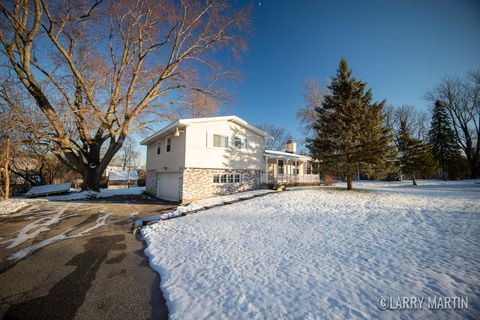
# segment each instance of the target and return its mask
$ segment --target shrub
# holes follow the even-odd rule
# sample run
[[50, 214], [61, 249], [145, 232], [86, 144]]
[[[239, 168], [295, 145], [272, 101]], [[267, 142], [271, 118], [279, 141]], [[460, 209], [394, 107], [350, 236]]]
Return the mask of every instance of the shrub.
[[334, 176], [328, 175], [327, 174], [324, 178], [324, 185], [326, 186], [330, 186], [334, 185], [336, 181]]

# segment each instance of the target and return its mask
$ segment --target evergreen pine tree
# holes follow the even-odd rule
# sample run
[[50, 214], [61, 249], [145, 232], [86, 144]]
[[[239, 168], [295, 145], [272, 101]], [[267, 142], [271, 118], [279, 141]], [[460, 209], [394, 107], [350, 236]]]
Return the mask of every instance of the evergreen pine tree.
[[313, 126], [315, 134], [313, 138], [307, 140], [307, 145], [314, 158], [318, 159], [326, 172], [344, 176], [347, 181], [347, 189], [352, 190], [352, 178], [359, 169], [369, 176], [377, 176], [384, 174], [389, 164], [394, 162], [386, 162], [387, 158], [392, 155], [391, 143], [392, 137], [390, 128], [383, 124], [383, 109], [385, 102], [373, 103], [371, 90], [366, 90], [366, 83], [354, 78], [345, 59], [341, 59], [337, 73], [328, 87], [329, 91], [321, 105], [315, 108], [316, 118]]
[[459, 157], [459, 147], [448, 117], [446, 109], [440, 100], [436, 100], [433, 112], [430, 130], [429, 131], [429, 141], [434, 158], [438, 161], [440, 165], [442, 178], [446, 181], [446, 169], [451, 166], [452, 161]]
[[436, 168], [436, 163], [428, 145], [419, 140], [412, 137], [410, 131], [407, 126], [406, 121], [400, 121], [400, 128], [396, 140], [399, 156], [400, 169], [403, 173], [411, 175], [413, 185], [417, 185], [416, 180], [416, 174], [420, 171], [429, 171]]

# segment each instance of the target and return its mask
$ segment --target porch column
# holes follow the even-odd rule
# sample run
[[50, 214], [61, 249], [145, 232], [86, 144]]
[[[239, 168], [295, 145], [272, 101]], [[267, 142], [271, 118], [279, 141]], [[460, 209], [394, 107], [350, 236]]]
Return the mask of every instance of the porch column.
[[299, 172], [298, 167], [298, 160], [295, 160], [295, 162], [294, 173], [297, 181], [295, 182], [298, 182], [298, 170]]
[[285, 168], [286, 182], [289, 183], [289, 176], [288, 157], [285, 161], [286, 163]]
[[265, 181], [268, 185], [268, 157], [265, 157], [266, 161], [265, 159]]
[[279, 172], [278, 168], [279, 164], [278, 158], [276, 158], [276, 178], [278, 183], [278, 176]]

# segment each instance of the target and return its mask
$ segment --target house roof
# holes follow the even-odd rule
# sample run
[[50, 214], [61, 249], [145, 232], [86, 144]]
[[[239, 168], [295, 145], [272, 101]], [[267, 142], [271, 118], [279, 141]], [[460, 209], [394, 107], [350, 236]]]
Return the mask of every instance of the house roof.
[[265, 150], [264, 155], [264, 156], [274, 158], [284, 158], [301, 160], [310, 161], [311, 159], [311, 157], [302, 155], [285, 152], [279, 151], [269, 150]]
[[222, 116], [220, 117], [212, 117], [198, 118], [184, 119], [180, 119], [171, 123], [159, 131], [145, 139], [140, 142], [141, 145], [147, 145], [163, 135], [172, 131], [178, 128], [183, 128], [196, 123], [208, 122], [229, 121], [233, 122], [246, 128], [268, 139], [272, 139], [272, 137], [263, 131], [251, 125], [244, 120], [236, 116]]

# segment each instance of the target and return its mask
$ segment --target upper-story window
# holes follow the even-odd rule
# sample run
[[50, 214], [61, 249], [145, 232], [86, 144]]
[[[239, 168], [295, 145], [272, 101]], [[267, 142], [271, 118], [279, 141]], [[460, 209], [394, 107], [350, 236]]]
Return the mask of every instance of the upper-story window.
[[247, 140], [239, 137], [235, 137], [234, 140], [234, 147], [237, 149], [247, 149]]
[[170, 152], [171, 150], [171, 139], [172, 138], [168, 137], [167, 136], [165, 145], [166, 147], [166, 152]]
[[213, 137], [213, 146], [219, 148], [227, 148], [228, 144], [228, 138], [227, 136], [217, 135], [219, 134], [214, 134]]
[[156, 149], [157, 147], [156, 152], [158, 156], [161, 152], [161, 141], [158, 141], [157, 144]]

